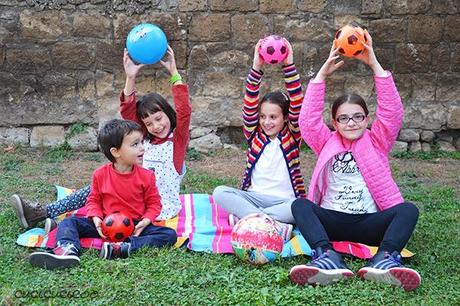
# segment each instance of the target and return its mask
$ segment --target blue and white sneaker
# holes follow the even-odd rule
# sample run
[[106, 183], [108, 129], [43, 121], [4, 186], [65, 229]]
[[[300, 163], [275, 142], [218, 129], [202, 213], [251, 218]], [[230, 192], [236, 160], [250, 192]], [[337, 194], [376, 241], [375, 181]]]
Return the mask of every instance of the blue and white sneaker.
[[29, 261], [32, 266], [44, 268], [50, 270], [61, 268], [66, 268], [75, 266], [80, 264], [79, 252], [77, 248], [72, 244], [63, 244], [58, 246], [52, 250], [47, 252], [40, 251], [31, 253], [29, 257]]
[[329, 249], [329, 250], [324, 251], [319, 247], [312, 251], [312, 261], [306, 265], [298, 265], [291, 268], [289, 275], [290, 279], [295, 283], [299, 285], [310, 284], [315, 284], [326, 285], [343, 279], [347, 279], [354, 276], [354, 272], [350, 271], [344, 262], [342, 256], [333, 250]]
[[404, 267], [401, 262], [401, 255], [396, 251], [390, 254], [390, 253], [382, 251], [377, 253], [370, 261], [366, 267], [361, 268], [358, 272], [358, 276], [362, 279], [385, 283], [400, 287], [407, 291], [415, 290], [421, 284], [421, 277], [418, 272], [412, 269]]

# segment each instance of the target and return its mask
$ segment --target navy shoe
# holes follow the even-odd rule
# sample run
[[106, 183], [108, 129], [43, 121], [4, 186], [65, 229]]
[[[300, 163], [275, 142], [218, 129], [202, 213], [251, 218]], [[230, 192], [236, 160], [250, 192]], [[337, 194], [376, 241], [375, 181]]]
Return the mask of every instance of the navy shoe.
[[412, 269], [404, 267], [404, 266], [401, 262], [401, 255], [395, 250], [392, 254], [382, 251], [379, 252], [372, 258], [367, 266], [362, 268], [358, 272], [358, 276], [362, 279], [385, 283], [400, 287], [407, 291], [415, 290], [421, 284], [421, 277], [418, 272]]
[[325, 251], [320, 247], [319, 247], [312, 251], [312, 261], [306, 265], [298, 265], [291, 268], [289, 275], [290, 279], [295, 283], [299, 285], [310, 284], [315, 284], [326, 285], [343, 279], [347, 279], [354, 276], [354, 272], [350, 271], [344, 262], [342, 256], [333, 250], [330, 249]]
[[36, 267], [44, 268], [50, 270], [58, 268], [66, 268], [78, 265], [80, 263], [80, 259], [78, 255], [78, 251], [73, 244], [66, 244], [55, 247], [52, 251], [46, 252], [35, 252], [30, 254], [29, 259], [30, 264]]

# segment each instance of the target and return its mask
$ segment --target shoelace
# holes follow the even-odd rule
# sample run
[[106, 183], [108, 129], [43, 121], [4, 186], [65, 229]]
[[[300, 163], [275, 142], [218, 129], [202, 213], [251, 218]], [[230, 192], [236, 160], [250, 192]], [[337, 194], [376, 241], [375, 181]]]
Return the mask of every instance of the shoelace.
[[399, 266], [402, 265], [401, 259], [401, 255], [398, 254], [396, 257], [391, 254], [390, 253], [386, 259]]

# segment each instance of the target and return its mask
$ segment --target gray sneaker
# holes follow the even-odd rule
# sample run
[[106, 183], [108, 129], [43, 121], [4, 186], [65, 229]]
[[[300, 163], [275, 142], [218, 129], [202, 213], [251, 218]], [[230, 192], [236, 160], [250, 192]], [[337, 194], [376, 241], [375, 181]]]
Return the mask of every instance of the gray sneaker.
[[30, 227], [33, 227], [39, 222], [46, 219], [47, 213], [46, 206], [42, 205], [38, 202], [30, 203], [24, 200], [19, 196], [19, 195], [15, 194], [11, 196], [11, 205], [16, 215], [19, 220], [22, 227], [26, 229]]

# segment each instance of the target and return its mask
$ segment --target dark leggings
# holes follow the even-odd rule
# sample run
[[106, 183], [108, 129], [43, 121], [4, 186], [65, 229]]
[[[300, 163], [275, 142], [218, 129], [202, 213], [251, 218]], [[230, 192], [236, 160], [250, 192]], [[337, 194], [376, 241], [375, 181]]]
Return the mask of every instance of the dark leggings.
[[349, 214], [321, 208], [321, 207], [306, 199], [296, 199], [292, 205], [292, 212], [297, 225], [301, 233], [312, 249], [319, 247], [326, 249], [332, 248], [330, 241], [346, 241], [362, 243], [372, 246], [379, 246], [379, 251], [386, 251], [391, 252], [396, 251], [400, 252], [405, 246], [409, 239], [416, 225], [419, 213], [417, 207], [411, 203], [405, 202], [385, 210], [374, 213], [366, 214]]

